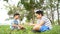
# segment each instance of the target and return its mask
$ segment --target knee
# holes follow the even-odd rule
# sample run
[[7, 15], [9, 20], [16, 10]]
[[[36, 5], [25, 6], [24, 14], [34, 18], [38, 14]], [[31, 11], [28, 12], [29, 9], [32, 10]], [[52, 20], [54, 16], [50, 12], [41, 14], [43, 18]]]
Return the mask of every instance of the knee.
[[34, 29], [32, 30], [40, 30], [41, 26], [36, 26], [32, 28]]
[[39, 30], [39, 28], [33, 27], [33, 30]]

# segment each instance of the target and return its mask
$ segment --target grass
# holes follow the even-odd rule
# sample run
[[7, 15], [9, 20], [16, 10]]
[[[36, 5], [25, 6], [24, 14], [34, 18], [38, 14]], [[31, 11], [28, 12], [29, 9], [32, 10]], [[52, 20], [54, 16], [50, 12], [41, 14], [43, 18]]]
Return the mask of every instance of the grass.
[[29, 26], [25, 26], [26, 28], [26, 30], [18, 30], [20, 31], [15, 30], [11, 32], [9, 31], [11, 31], [9, 26], [7, 25], [4, 26], [3, 24], [1, 27], [0, 25], [0, 34], [60, 34], [60, 26], [53, 26], [53, 29], [49, 31], [41, 32], [32, 32], [31, 29], [33, 27]]

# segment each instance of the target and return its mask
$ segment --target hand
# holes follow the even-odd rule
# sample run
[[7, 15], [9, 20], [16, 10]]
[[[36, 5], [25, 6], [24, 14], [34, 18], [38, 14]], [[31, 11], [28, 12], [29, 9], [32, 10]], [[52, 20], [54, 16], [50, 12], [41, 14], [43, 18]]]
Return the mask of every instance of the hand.
[[33, 23], [29, 23], [30, 27], [32, 24]]
[[39, 25], [35, 25], [34, 28], [40, 28], [40, 26]]

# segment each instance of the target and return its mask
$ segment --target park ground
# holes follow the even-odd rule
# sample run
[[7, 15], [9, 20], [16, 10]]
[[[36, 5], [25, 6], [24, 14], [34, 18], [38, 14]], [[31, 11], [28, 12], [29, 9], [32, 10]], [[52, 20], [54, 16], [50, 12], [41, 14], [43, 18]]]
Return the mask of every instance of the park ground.
[[33, 27], [31, 26], [29, 26], [25, 25], [26, 29], [27, 30], [18, 30], [20, 31], [17, 30], [11, 31], [9, 26], [7, 25], [1, 25], [0, 28], [0, 34], [60, 34], [60, 26], [58, 25], [54, 25], [52, 30], [43, 32], [32, 32], [31, 28]]

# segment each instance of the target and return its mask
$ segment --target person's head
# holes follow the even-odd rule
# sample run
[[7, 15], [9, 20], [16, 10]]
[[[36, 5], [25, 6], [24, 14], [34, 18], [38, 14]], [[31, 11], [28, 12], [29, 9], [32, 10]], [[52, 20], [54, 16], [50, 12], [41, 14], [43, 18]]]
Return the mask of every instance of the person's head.
[[15, 13], [14, 16], [15, 19], [19, 19], [20, 15], [19, 13]]
[[36, 12], [36, 16], [38, 19], [42, 17], [43, 15], [43, 11], [39, 11], [41, 10], [37, 11]]

